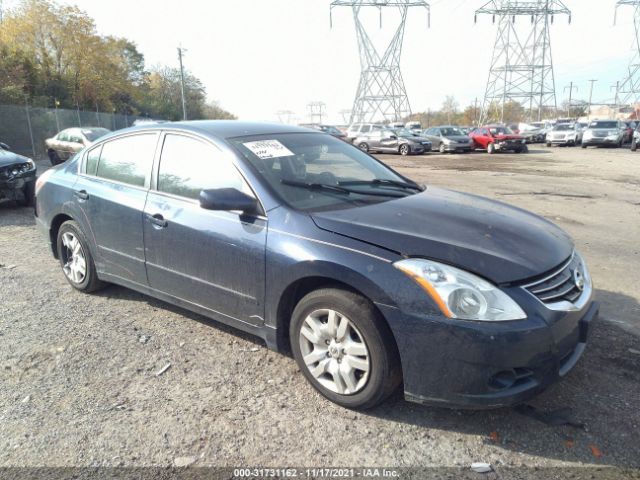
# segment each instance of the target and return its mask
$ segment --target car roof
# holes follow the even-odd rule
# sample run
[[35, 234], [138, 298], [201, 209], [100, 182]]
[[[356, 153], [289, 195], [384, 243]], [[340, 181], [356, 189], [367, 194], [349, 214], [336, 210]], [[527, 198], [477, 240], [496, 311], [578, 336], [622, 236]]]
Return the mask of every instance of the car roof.
[[[224, 139], [245, 136], [290, 133], [323, 133], [316, 130], [299, 126], [288, 125], [272, 122], [252, 122], [232, 120], [198, 120], [196, 121], [189, 121], [173, 122], [151, 125], [144, 125], [132, 127], [126, 130], [130, 132], [155, 131], [171, 129], [209, 135]], [[117, 133], [125, 132], [122, 130]]]

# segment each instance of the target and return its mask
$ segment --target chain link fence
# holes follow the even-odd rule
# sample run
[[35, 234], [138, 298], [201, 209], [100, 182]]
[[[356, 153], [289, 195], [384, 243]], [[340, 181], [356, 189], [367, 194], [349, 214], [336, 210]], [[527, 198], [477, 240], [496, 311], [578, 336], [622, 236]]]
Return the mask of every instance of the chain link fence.
[[102, 127], [113, 131], [132, 126], [135, 121], [146, 117], [131, 116], [120, 114], [64, 109], [56, 109], [14, 105], [0, 105], [0, 141], [9, 145], [14, 152], [36, 159], [46, 158], [45, 140], [52, 137], [62, 130], [77, 127]]

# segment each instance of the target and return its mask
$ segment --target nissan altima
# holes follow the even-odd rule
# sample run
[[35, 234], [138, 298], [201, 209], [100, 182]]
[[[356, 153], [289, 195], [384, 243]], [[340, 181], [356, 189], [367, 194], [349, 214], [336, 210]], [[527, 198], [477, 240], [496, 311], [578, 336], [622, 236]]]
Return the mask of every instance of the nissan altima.
[[108, 135], [40, 177], [36, 186], [36, 220], [70, 285], [81, 292], [93, 292], [108, 283], [119, 284], [201, 314], [263, 338], [270, 349], [292, 354], [309, 383], [329, 400], [348, 408], [371, 408], [401, 387], [407, 399], [427, 404], [469, 408], [493, 408], [523, 402], [568, 373], [584, 351], [591, 323], [599, 311], [586, 263], [565, 232], [547, 220], [521, 209], [477, 196], [419, 184], [398, 173], [362, 150], [322, 132], [293, 126], [229, 121], [197, 121], [132, 128]]

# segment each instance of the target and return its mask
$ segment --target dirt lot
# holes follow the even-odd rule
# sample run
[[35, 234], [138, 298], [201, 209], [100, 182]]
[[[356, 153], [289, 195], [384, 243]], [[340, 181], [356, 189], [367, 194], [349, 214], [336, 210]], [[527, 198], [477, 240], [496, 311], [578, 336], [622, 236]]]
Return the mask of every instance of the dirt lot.
[[[543, 413], [567, 408], [544, 422], [511, 408], [483, 413], [421, 407], [396, 398], [367, 413], [355, 413], [330, 404], [308, 387], [293, 360], [267, 350], [259, 341], [183, 310], [119, 287], [110, 287], [93, 296], [73, 292], [36, 231], [30, 209], [18, 209], [5, 202], [0, 207], [0, 466], [203, 465], [250, 466], [467, 466], [476, 461], [490, 462], [498, 471], [507, 466], [593, 466], [640, 467], [640, 155], [623, 150], [547, 149], [537, 146], [527, 155], [432, 155], [405, 158], [384, 156], [385, 160], [413, 179], [504, 200], [545, 216], [568, 230], [588, 261], [602, 308], [584, 357], [569, 377], [529, 403]], [[566, 420], [585, 426], [555, 425]], [[172, 365], [162, 375], [156, 374], [168, 364]]]

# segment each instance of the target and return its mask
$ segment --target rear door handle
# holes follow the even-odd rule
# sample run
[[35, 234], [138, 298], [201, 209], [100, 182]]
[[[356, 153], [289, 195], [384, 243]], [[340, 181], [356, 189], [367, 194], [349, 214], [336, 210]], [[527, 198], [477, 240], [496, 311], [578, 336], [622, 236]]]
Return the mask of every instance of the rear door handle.
[[82, 200], [86, 200], [89, 198], [89, 194], [85, 191], [87, 190], [79, 190], [74, 192], [74, 195], [78, 198]]
[[148, 218], [151, 223], [155, 226], [159, 228], [166, 228], [168, 225], [168, 223], [161, 214], [157, 214], [153, 215], [148, 215]]

